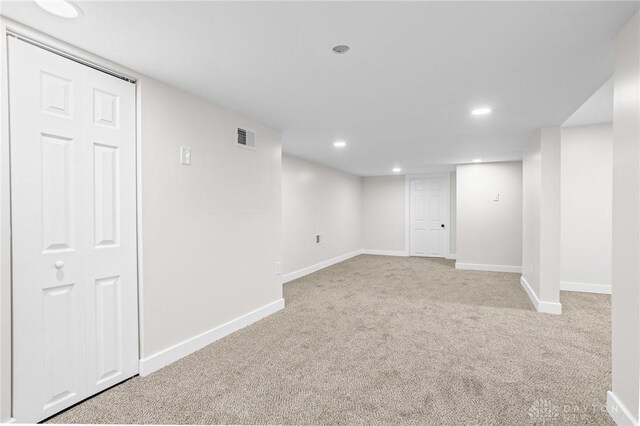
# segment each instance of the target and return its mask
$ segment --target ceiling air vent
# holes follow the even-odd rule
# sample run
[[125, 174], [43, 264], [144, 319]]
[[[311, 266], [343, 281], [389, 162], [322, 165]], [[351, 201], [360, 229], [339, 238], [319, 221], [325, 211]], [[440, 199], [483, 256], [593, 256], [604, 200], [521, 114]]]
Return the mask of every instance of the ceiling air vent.
[[255, 132], [250, 130], [238, 127], [237, 130], [237, 138], [236, 142], [238, 146], [244, 147], [246, 148], [255, 149], [256, 145], [256, 136]]

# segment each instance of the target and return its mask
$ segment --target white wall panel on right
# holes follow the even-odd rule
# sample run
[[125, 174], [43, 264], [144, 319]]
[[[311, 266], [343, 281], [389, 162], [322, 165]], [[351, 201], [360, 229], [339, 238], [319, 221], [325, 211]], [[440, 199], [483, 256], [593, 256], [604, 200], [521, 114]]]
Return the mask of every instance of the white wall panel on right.
[[537, 297], [540, 293], [540, 260], [541, 234], [540, 230], [541, 192], [541, 133], [538, 129], [530, 139], [523, 154], [523, 222], [522, 275]]
[[457, 267], [469, 269], [486, 269], [516, 272], [520, 270], [522, 258], [522, 205], [523, 199], [522, 176], [522, 162], [490, 163], [461, 165], [457, 167]]
[[637, 12], [616, 37], [616, 50], [614, 85], [613, 165], [612, 292], [611, 300], [612, 324], [612, 393], [608, 396], [615, 401], [615, 407], [610, 406], [609, 411], [619, 424], [636, 424], [640, 415], [640, 305], [640, 122], [640, 39], [640, 12]]
[[612, 124], [607, 124], [563, 128], [561, 135], [561, 267], [560, 278], [562, 287], [573, 286], [611, 286], [612, 214]]
[[453, 171], [450, 175], [450, 242], [450, 254], [455, 255], [457, 251], [456, 245], [457, 235], [457, 174]]

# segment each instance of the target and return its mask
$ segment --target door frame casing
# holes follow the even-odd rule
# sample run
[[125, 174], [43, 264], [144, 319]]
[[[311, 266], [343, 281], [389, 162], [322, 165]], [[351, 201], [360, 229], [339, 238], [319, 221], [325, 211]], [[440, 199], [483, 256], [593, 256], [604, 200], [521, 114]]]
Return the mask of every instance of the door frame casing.
[[140, 77], [138, 73], [34, 30], [10, 19], [0, 16], [0, 34], [2, 38], [0, 45], [0, 103], [2, 112], [0, 119], [0, 249], [1, 257], [0, 274], [0, 423], [13, 422], [13, 397], [12, 392], [13, 372], [12, 359], [13, 355], [12, 304], [12, 271], [11, 228], [10, 171], [11, 161], [10, 154], [8, 54], [8, 39], [13, 33], [71, 57], [77, 58], [88, 64], [94, 65], [134, 79], [135, 93], [135, 154], [136, 176], [135, 180], [136, 204], [136, 257], [138, 300], [138, 364], [143, 352], [142, 344], [143, 340], [142, 311], [143, 302], [141, 200], [141, 133], [140, 122], [141, 100], [141, 88]]
[[448, 213], [445, 225], [445, 252], [442, 256], [443, 259], [450, 255], [450, 245], [451, 213], [451, 172], [446, 172], [438, 172], [418, 174], [405, 175], [405, 251], [407, 256], [411, 256], [411, 185], [411, 181], [417, 179], [440, 178], [444, 178], [446, 182], [446, 187], [445, 191], [446, 195], [446, 202]]

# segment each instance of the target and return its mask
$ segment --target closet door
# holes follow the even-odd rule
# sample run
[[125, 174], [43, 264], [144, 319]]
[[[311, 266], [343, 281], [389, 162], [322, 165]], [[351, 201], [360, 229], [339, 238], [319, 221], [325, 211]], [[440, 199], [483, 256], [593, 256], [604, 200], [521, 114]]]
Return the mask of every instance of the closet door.
[[13, 415], [19, 422], [34, 422], [44, 419], [106, 387], [137, 373], [137, 296], [135, 230], [135, 86], [9, 36], [9, 76], [11, 167], [13, 333]]

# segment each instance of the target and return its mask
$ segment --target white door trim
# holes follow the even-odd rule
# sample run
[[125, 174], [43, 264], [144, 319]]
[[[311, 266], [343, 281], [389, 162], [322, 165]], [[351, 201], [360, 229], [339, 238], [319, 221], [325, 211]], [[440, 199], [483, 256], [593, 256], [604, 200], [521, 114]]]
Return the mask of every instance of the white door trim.
[[[136, 173], [136, 213], [138, 296], [138, 331], [139, 359], [143, 357], [142, 309], [143, 305], [142, 278], [142, 230], [141, 207], [142, 194], [141, 187], [141, 139], [140, 116], [141, 103], [140, 82], [136, 72], [32, 29], [5, 17], [0, 17], [0, 32], [2, 39], [0, 50], [0, 65], [3, 69], [0, 94], [0, 102], [4, 111], [0, 116], [1, 127], [0, 140], [0, 175], [9, 177], [10, 171], [10, 158], [8, 154], [10, 145], [8, 105], [8, 73], [7, 36], [17, 35], [84, 62], [111, 72], [115, 74], [127, 77], [135, 82], [135, 109], [136, 113], [135, 122], [136, 131], [135, 144], [136, 157], [135, 161]], [[0, 320], [0, 374], [3, 378], [0, 391], [2, 398], [0, 402], [0, 424], [4, 420], [13, 421], [13, 397], [11, 384], [13, 379], [12, 353], [13, 330], [10, 322]], [[0, 290], [3, 306], [9, 308], [2, 315], [12, 319], [13, 315], [11, 295], [13, 283], [11, 273], [11, 260], [9, 260], [7, 265], [3, 262], [0, 266]], [[0, 232], [0, 244], [5, 251], [1, 254], [4, 259], [12, 259], [10, 227], [1, 227]], [[2, 215], [9, 216], [12, 208], [8, 194], [11, 188], [10, 181], [7, 185], [9, 191], [2, 194]], [[10, 356], [4, 356], [6, 350]], [[4, 300], [7, 295], [8, 301]]]
[[410, 183], [412, 179], [421, 178], [445, 178], [446, 182], [446, 189], [447, 209], [449, 212], [449, 216], [445, 225], [446, 227], [446, 244], [444, 257], [448, 256], [450, 252], [450, 247], [451, 201], [451, 172], [438, 172], [436, 173], [411, 174], [405, 175], [405, 251], [410, 257], [411, 249], [411, 194]]

